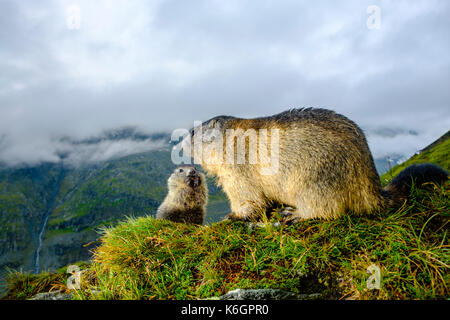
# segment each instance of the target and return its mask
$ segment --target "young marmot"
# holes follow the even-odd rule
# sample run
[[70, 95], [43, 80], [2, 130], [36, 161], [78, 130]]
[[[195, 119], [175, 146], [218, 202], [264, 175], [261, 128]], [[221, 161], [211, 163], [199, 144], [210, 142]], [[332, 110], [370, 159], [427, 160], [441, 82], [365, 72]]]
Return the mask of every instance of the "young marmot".
[[[221, 116], [211, 119], [192, 129], [182, 142], [183, 150], [192, 146], [191, 156], [201, 155], [199, 162], [207, 172], [218, 177], [218, 181], [229, 198], [232, 211], [228, 218], [243, 220], [249, 220], [275, 206], [282, 205], [286, 208], [283, 214], [290, 223], [297, 223], [300, 219], [319, 218], [335, 218], [349, 211], [357, 213], [365, 213], [397, 206], [408, 191], [402, 186], [408, 181], [426, 172], [427, 179], [442, 181], [448, 180], [448, 173], [439, 167], [428, 164], [418, 167], [410, 167], [387, 187], [383, 189], [373, 159], [363, 132], [355, 123], [344, 116], [327, 109], [306, 108], [289, 110], [273, 116], [250, 119], [244, 119], [227, 116]], [[271, 161], [260, 161], [266, 154], [275, 155]], [[244, 150], [244, 154], [239, 155], [238, 150]], [[253, 147], [253, 153], [248, 151]]]
[[206, 215], [206, 208], [208, 192], [204, 174], [196, 170], [194, 166], [185, 165], [176, 168], [168, 180], [168, 194], [158, 209], [155, 218], [166, 219], [176, 222], [202, 224]]

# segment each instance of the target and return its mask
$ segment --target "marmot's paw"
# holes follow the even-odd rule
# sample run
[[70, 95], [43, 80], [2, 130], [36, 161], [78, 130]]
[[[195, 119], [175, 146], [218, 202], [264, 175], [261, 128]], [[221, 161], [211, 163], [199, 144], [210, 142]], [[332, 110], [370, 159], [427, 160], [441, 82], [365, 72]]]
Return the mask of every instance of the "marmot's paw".
[[284, 225], [288, 225], [288, 226], [297, 224], [301, 219], [302, 218], [293, 216], [294, 212], [295, 208], [294, 210], [292, 207], [286, 207], [278, 214], [280, 214], [282, 218], [282, 222]]
[[294, 208], [290, 207], [284, 207], [281, 212], [278, 213], [283, 217], [290, 217], [293, 213], [295, 210]]
[[238, 215], [235, 213], [231, 213], [227, 215], [226, 215], [225, 219], [227, 220], [236, 221], [247, 221], [247, 219], [243, 218], [244, 217]]
[[301, 218], [297, 217], [293, 217], [295, 218], [287, 219], [283, 219], [283, 222], [282, 223], [288, 226], [290, 226], [295, 225], [301, 221]]

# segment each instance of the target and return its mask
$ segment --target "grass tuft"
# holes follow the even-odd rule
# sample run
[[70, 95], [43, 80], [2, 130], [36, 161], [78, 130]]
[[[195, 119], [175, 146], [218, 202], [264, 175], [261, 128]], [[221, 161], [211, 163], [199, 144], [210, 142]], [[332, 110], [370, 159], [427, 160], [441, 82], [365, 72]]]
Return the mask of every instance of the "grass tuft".
[[[322, 298], [335, 299], [448, 299], [449, 246], [448, 242], [449, 200], [449, 183], [443, 186], [429, 185], [424, 188], [413, 188], [410, 199], [399, 211], [379, 212], [364, 216], [348, 215], [331, 221], [315, 220], [304, 221], [295, 226], [267, 227], [252, 229], [245, 223], [224, 221], [207, 226], [198, 226], [175, 223], [150, 217], [130, 218], [113, 228], [103, 230], [102, 244], [96, 251], [91, 268], [95, 273], [97, 285], [86, 285], [99, 294], [78, 293], [75, 298], [84, 299], [200, 299], [216, 297], [236, 288], [275, 288], [299, 294], [310, 293], [320, 293]], [[374, 263], [381, 270], [381, 289], [369, 290], [367, 286], [368, 277], [367, 268]]]

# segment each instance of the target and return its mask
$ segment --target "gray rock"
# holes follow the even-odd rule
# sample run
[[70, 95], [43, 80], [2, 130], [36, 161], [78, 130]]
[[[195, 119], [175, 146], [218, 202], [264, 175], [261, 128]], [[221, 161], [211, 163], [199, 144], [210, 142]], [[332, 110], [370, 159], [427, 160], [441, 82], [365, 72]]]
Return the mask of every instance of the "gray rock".
[[[262, 228], [264, 228], [268, 225], [264, 222], [248, 222], [247, 224], [249, 231], [251, 231]], [[281, 223], [279, 222], [274, 222], [270, 223], [272, 225], [272, 227], [277, 228], [281, 227]]]
[[70, 300], [72, 299], [72, 295], [69, 293], [63, 293], [59, 291], [53, 291], [55, 292], [39, 293], [37, 294], [28, 300]]
[[235, 289], [223, 295], [218, 298], [220, 300], [310, 300], [319, 299], [321, 295], [320, 293], [306, 294], [296, 294], [294, 293], [276, 289]]

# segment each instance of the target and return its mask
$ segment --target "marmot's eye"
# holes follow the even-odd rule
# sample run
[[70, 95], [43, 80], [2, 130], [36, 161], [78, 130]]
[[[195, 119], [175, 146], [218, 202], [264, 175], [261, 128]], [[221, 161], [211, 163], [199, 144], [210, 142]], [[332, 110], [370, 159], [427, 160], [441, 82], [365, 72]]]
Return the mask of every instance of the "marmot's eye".
[[182, 172], [184, 172], [184, 170], [180, 168], [179, 170], [180, 174]]

